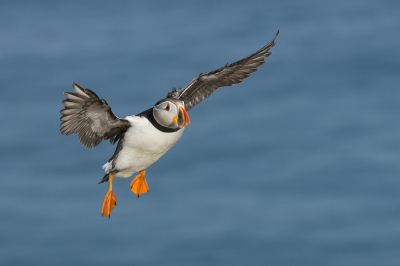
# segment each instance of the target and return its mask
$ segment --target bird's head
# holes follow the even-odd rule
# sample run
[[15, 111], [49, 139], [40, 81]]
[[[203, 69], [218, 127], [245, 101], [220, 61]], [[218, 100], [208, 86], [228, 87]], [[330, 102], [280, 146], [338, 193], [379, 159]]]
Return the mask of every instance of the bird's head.
[[180, 100], [173, 98], [166, 98], [161, 100], [156, 103], [153, 109], [153, 115], [156, 121], [161, 125], [168, 128], [182, 128], [190, 124], [189, 117], [184, 107], [184, 102]]

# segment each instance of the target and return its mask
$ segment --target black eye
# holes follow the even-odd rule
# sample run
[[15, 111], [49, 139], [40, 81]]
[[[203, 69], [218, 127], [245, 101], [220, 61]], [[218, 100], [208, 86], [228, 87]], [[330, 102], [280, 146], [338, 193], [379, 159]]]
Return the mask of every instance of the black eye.
[[167, 106], [165, 108], [166, 111], [170, 111], [170, 105], [168, 103]]

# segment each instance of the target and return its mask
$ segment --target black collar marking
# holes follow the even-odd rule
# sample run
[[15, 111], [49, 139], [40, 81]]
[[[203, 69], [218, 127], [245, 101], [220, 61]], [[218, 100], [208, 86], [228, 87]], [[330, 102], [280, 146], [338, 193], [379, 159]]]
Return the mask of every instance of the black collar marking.
[[155, 119], [153, 115], [153, 108], [149, 108], [151, 109], [146, 110], [136, 116], [144, 117], [148, 119], [154, 127], [163, 132], [168, 133], [176, 132], [181, 129], [179, 128], [174, 128], [176, 129], [165, 127], [159, 124]]

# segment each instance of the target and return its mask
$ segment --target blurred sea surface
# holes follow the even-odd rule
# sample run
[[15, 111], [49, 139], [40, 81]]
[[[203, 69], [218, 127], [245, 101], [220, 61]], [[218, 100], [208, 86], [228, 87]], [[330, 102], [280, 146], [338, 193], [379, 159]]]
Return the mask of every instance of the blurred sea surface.
[[[71, 1], [3, 1], [0, 10], [0, 158], [2, 173], [0, 191], [0, 265], [333, 265], [400, 265], [400, 48], [400, 1], [344, 1], [235, 1], [105, 1], [93, 2]], [[255, 52], [271, 40], [279, 28], [280, 32], [267, 63], [241, 84], [221, 89], [189, 112], [191, 122], [180, 141], [145, 173], [151, 191], [138, 198], [129, 190], [130, 179], [116, 179], [113, 184], [118, 203], [109, 220], [100, 215], [101, 204], [108, 184], [97, 184], [105, 174], [101, 168], [116, 149], [106, 141], [90, 151], [81, 146], [76, 135], [64, 136], [59, 133], [59, 120], [64, 91], [72, 91], [71, 82], [91, 89], [106, 100], [118, 118], [136, 114], [151, 107], [172, 88], [184, 86], [201, 73], [211, 71]]]

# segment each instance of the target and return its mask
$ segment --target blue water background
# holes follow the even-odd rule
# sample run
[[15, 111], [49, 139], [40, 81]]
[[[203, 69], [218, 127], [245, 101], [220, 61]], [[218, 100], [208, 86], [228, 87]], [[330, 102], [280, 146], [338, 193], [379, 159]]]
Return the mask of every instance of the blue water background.
[[[214, 1], [2, 1], [0, 7], [0, 163], [1, 169], [0, 202], [0, 265], [352, 265], [400, 265], [400, 1], [353, 0], [321, 1]], [[71, 82], [91, 89], [107, 101], [116, 115], [122, 117], [143, 111], [165, 96], [170, 88], [184, 86], [200, 73], [210, 71], [240, 59], [259, 49], [271, 40], [279, 28], [280, 32], [267, 63], [241, 84], [221, 89], [189, 112], [191, 122], [180, 141], [145, 173], [151, 191], [138, 199], [129, 189], [131, 178], [114, 180], [114, 189], [118, 202], [110, 220], [99, 215], [107, 184], [97, 184], [104, 175], [101, 167], [113, 154], [115, 147], [106, 142], [91, 150], [80, 145], [76, 135], [65, 137], [59, 131], [61, 102], [64, 91], [72, 91]]]

